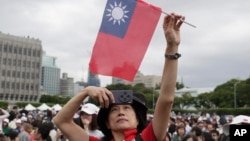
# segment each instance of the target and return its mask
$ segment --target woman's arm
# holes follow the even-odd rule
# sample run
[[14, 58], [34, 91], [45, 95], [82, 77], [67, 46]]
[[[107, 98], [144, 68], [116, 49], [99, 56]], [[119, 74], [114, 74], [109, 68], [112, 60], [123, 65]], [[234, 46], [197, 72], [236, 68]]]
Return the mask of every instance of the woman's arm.
[[98, 102], [99, 102], [101, 107], [108, 107], [110, 99], [113, 103], [115, 101], [111, 92], [105, 88], [104, 88], [89, 86], [83, 90], [75, 96], [65, 105], [64, 106], [54, 118], [54, 122], [56, 125], [61, 131], [65, 137], [71, 141], [87, 141], [89, 140], [89, 136], [87, 132], [73, 122], [73, 115], [75, 114], [85, 98], [89, 96]]
[[0, 108], [1, 112], [2, 110], [3, 115], [0, 116], [1, 119], [5, 119], [5, 118], [9, 117], [9, 112], [4, 109]]
[[[166, 136], [166, 131], [168, 124], [172, 107], [172, 105], [174, 101], [174, 97], [176, 85], [177, 73], [178, 59], [173, 59], [165, 58], [165, 62], [164, 64], [162, 78], [160, 92], [155, 108], [154, 114], [154, 118], [152, 123], [153, 125], [153, 130], [156, 137], [158, 141], [162, 141]], [[184, 20], [183, 16], [172, 13], [171, 15], [167, 15], [164, 20], [163, 27], [165, 36], [167, 43], [166, 49], [162, 56], [164, 56], [164, 54], [173, 55], [178, 52], [178, 48], [180, 43], [180, 31], [179, 31], [182, 24], [183, 23], [180, 19]]]

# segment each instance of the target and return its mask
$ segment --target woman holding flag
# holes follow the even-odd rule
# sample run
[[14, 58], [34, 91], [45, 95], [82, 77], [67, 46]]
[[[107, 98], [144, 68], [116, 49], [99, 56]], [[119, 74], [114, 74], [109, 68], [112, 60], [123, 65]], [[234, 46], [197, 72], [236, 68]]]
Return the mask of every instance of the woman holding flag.
[[[145, 124], [147, 109], [145, 105], [137, 98], [133, 97], [132, 102], [119, 103], [112, 93], [112, 92], [105, 88], [89, 86], [83, 90], [69, 101], [55, 117], [54, 121], [56, 125], [70, 141], [99, 141], [103, 140], [108, 141], [135, 141], [139, 140], [148, 141], [159, 141], [166, 140], [166, 132], [174, 99], [177, 74], [178, 59], [180, 56], [178, 49], [180, 42], [180, 29], [184, 20], [184, 16], [172, 13], [170, 15], [166, 15], [164, 19], [163, 26], [166, 42], [167, 42], [165, 52], [165, 61], [163, 71], [159, 98], [156, 103], [154, 114], [154, 119], [149, 124]], [[100, 104], [101, 109], [98, 114], [98, 122], [100, 129], [105, 136], [102, 140], [88, 135], [88, 133], [82, 129], [73, 122], [73, 116], [78, 109], [84, 99], [89, 96]]]

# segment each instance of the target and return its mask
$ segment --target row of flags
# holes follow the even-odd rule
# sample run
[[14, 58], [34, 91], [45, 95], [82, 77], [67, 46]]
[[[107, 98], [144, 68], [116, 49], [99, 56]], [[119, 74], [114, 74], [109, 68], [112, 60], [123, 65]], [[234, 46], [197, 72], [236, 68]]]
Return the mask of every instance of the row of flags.
[[95, 74], [99, 74], [103, 75], [116, 77], [130, 81], [133, 81], [148, 47], [160, 17], [162, 11], [161, 8], [155, 6], [147, 3], [141, 0], [107, 0], [107, 1], [103, 16], [101, 26], [94, 45], [91, 58], [89, 64], [90, 71]]

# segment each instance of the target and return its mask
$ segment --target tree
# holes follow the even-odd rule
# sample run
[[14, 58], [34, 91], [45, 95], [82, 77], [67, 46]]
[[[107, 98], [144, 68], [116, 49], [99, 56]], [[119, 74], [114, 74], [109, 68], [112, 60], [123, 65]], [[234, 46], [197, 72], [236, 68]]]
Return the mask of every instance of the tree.
[[120, 84], [110, 84], [112, 85], [107, 85], [106, 88], [110, 90], [132, 90], [133, 89], [132, 85]]
[[176, 88], [177, 90], [181, 89], [185, 87], [183, 83], [176, 82]]
[[194, 106], [198, 109], [210, 108], [214, 107], [214, 105], [212, 101], [211, 100], [211, 93], [204, 93], [202, 94], [201, 94], [194, 98], [195, 99], [194, 102]]

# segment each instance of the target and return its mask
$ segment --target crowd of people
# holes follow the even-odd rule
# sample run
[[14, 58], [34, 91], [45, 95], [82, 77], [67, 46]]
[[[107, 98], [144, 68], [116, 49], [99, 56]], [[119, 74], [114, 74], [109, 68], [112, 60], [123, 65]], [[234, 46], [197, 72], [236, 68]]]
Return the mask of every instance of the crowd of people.
[[[18, 109], [15, 105], [10, 111], [3, 109], [0, 110], [0, 141], [66, 141], [67, 139], [60, 130], [56, 126], [53, 121], [54, 116], [56, 115], [58, 111], [54, 112], [53, 113], [53, 109], [50, 109], [43, 111], [38, 110], [28, 111], [24, 109]], [[172, 111], [166, 132], [166, 139], [170, 141], [230, 141], [227, 131], [223, 133], [223, 126], [224, 130], [228, 130], [226, 125], [228, 125], [233, 122], [239, 122], [248, 120], [248, 124], [250, 124], [250, 117], [246, 116], [238, 116], [234, 117], [230, 115], [230, 116], [219, 115], [206, 113], [196, 114], [176, 114]], [[100, 139], [104, 137], [104, 135], [100, 129], [97, 119], [98, 114], [100, 109], [97, 105], [91, 103], [87, 103], [80, 106], [78, 110], [74, 115], [73, 119], [74, 123], [84, 130], [90, 135]], [[151, 114], [147, 114], [147, 123], [150, 123], [154, 118]], [[143, 97], [141, 94], [139, 98]]]

